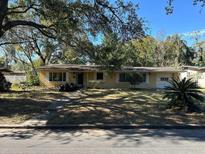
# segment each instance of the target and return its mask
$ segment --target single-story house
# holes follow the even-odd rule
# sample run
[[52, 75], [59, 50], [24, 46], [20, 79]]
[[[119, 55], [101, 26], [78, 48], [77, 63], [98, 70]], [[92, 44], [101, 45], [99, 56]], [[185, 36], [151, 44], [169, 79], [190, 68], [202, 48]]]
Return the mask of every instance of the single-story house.
[[0, 67], [0, 72], [3, 73], [7, 72], [11, 72], [11, 70], [5, 67]]
[[25, 82], [26, 80], [26, 75], [24, 71], [12, 71], [8, 68], [4, 67], [0, 67], [0, 72], [3, 73], [3, 74], [7, 81], [11, 82], [12, 83], [16, 83]]
[[27, 81], [26, 80], [26, 73], [23, 71], [11, 71], [9, 72], [5, 72], [3, 73], [7, 81], [11, 82], [12, 83], [19, 83]]
[[84, 65], [62, 64], [53, 64], [51, 65], [43, 66], [38, 69], [41, 85], [43, 85], [50, 88], [54, 88], [66, 83], [73, 83], [82, 86], [86, 88], [132, 88], [130, 87], [137, 88], [145, 88], [149, 89], [156, 88], [163, 88], [169, 84], [167, 81], [172, 78], [178, 77], [181, 72], [181, 68], [169, 67], [123, 67], [120, 69], [107, 69], [101, 66], [97, 65]]
[[183, 77], [190, 78], [191, 78], [198, 83], [198, 84], [201, 88], [205, 88], [205, 67], [189, 66], [184, 66], [183, 69], [184, 71], [180, 73], [180, 78], [185, 78]]

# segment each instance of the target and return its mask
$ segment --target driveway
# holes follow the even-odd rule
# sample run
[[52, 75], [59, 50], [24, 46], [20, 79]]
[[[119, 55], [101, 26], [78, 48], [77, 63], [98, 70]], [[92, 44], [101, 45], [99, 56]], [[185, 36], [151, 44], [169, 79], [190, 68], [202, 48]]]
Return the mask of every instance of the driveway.
[[98, 129], [84, 130], [33, 130], [0, 130], [0, 154], [4, 153], [15, 154], [19, 153], [24, 154], [28, 153], [35, 154], [43, 154], [47, 153], [52, 154], [65, 154], [63, 153], [70, 154], [137, 154], [135, 153], [144, 154], [190, 154], [205, 153], [205, 130], [201, 129], [195, 130], [154, 130], [150, 129], [126, 130], [117, 129], [111, 130], [102, 130]]

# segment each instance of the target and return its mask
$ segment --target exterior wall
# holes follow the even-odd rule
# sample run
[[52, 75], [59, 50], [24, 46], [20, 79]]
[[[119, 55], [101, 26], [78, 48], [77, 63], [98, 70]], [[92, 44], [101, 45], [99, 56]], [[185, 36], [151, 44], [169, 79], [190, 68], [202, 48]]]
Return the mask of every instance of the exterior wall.
[[198, 83], [201, 88], [205, 88], [205, 72], [200, 72], [200, 76], [198, 80]]
[[7, 81], [8, 81], [12, 83], [19, 83], [27, 81], [26, 80], [26, 76], [24, 75], [4, 75]]
[[[119, 82], [119, 73], [117, 72], [113, 72], [109, 71], [111, 72], [103, 72], [103, 80], [96, 80], [96, 76], [97, 72], [84, 72], [84, 86], [90, 88], [120, 88], [124, 89], [133, 87], [134, 88], [138, 88], [151, 89], [156, 88], [156, 84], [157, 78], [159, 75], [160, 74], [162, 76], [167, 76], [172, 77], [177, 76], [177, 74], [169, 73], [147, 73], [146, 80], [146, 82], [138, 85], [131, 86], [129, 82]], [[66, 72], [66, 78], [66, 82], [57, 82], [49, 81], [49, 71], [40, 71], [39, 74], [41, 85], [43, 85], [50, 88], [54, 88], [66, 83], [72, 83], [76, 84], [76, 80], [77, 76], [76, 77], [76, 72]], [[50, 72], [64, 72], [66, 71], [58, 71], [50, 70]]]
[[43, 86], [50, 88], [56, 88], [63, 84], [65, 84], [68, 80], [68, 73], [66, 73], [66, 82], [62, 82], [54, 81], [56, 82], [52, 81], [49, 81], [49, 72], [66, 72], [64, 71], [54, 71], [50, 70], [52, 71], [39, 71], [39, 76], [40, 84]]
[[170, 83], [166, 81], [161, 80], [161, 78], [166, 78], [170, 79], [175, 78], [177, 77], [177, 73], [173, 73], [163, 72], [159, 72], [158, 74], [157, 72], [156, 83], [156, 88], [162, 88], [162, 89], [170, 85]]
[[151, 87], [152, 88], [156, 88], [156, 83], [157, 73], [148, 73], [149, 77], [149, 84]]
[[205, 72], [194, 70], [188, 70], [179, 77], [183, 78], [186, 77], [187, 78], [191, 78], [198, 83], [198, 84], [201, 88], [205, 88]]
[[119, 73], [117, 72], [104, 72], [104, 80], [100, 81], [95, 80], [96, 78], [96, 73], [94, 72], [92, 72], [92, 78], [89, 78], [88, 83], [88, 87], [97, 88], [124, 88], [122, 89], [129, 88], [137, 88], [152, 89], [157, 88], [157, 77], [159, 76], [173, 78], [179, 77], [177, 76], [180, 74], [176, 73], [153, 73], [147, 73], [147, 79], [146, 83], [141, 83], [138, 85], [131, 86], [129, 82], [119, 82]]

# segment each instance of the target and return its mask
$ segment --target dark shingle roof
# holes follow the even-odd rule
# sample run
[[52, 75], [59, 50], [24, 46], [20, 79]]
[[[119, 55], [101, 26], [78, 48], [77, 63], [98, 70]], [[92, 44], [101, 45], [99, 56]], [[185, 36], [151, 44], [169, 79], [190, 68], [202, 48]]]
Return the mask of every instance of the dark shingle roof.
[[[68, 64], [53, 64], [44, 66], [38, 68], [38, 70], [51, 70], [55, 69], [60, 70], [79, 71], [101, 71], [106, 70], [106, 68], [100, 65], [86, 65]], [[127, 66], [119, 69], [112, 69], [113, 71], [122, 72], [180, 72], [181, 70], [180, 68], [172, 67], [131, 67]]]
[[11, 72], [11, 70], [5, 67], [0, 67], [0, 72]]
[[190, 70], [201, 71], [205, 71], [205, 67], [193, 66], [184, 66], [183, 69], [186, 70]]

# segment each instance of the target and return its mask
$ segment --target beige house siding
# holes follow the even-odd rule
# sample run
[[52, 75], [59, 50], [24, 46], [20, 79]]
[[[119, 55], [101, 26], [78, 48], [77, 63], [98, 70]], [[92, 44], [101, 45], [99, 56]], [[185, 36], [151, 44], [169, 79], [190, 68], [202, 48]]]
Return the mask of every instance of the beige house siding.
[[40, 85], [50, 88], [55, 88], [61, 85], [66, 83], [68, 80], [68, 74], [65, 82], [60, 82], [54, 81], [56, 82], [52, 81], [53, 82], [49, 81], [49, 72], [64, 72], [66, 71], [62, 71], [58, 70], [60, 71], [52, 70], [54, 71], [51, 70], [49, 71], [40, 71], [39, 73]]
[[187, 70], [183, 75], [183, 77], [191, 78], [198, 83], [198, 84], [201, 88], [205, 88], [205, 72], [204, 71], [194, 70]]
[[[103, 74], [103, 80], [96, 80], [96, 76], [97, 72], [84, 72], [84, 86], [90, 88], [121, 88], [125, 89], [126, 88], [130, 88], [131, 86], [129, 82], [119, 82], [119, 72], [104, 71]], [[76, 77], [76, 72], [70, 72], [63, 70], [57, 70], [59, 71], [53, 70], [42, 70], [40, 71], [39, 72], [39, 76], [41, 85], [45, 86], [49, 88], [55, 88], [63, 84], [68, 83], [76, 83], [76, 81], [77, 75]], [[148, 72], [147, 75], [146, 79], [147, 79], [146, 83], [142, 83], [133, 87], [138, 88], [142, 88], [149, 89], [156, 88], [157, 77], [160, 75], [161, 76], [167, 76], [172, 77], [177, 76], [177, 73], [166, 73]], [[49, 72], [66, 72], [66, 82], [59, 82], [49, 81]]]
[[205, 72], [201, 72], [199, 79], [198, 78], [198, 83], [200, 87], [205, 88]]
[[156, 77], [157, 73], [148, 73], [149, 77], [149, 84], [151, 88], [155, 88], [156, 86]]

